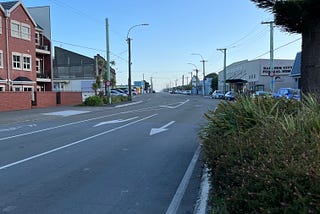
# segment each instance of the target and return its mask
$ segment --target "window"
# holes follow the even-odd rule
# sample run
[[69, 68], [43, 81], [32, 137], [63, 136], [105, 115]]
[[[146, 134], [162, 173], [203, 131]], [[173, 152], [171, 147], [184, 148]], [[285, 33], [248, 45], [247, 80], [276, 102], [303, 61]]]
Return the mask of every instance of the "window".
[[0, 34], [2, 34], [2, 18], [0, 16]]
[[40, 60], [38, 57], [36, 60], [36, 71], [37, 73], [41, 73], [40, 66]]
[[13, 86], [13, 91], [20, 92], [18, 91], [22, 91], [22, 87], [20, 86], [15, 86], [14, 88]]
[[31, 56], [29, 55], [23, 55], [23, 70], [31, 71]]
[[30, 40], [31, 38], [31, 33], [30, 26], [26, 24], [21, 24], [21, 38], [26, 40]]
[[40, 35], [37, 31], [35, 34], [35, 43], [36, 45], [40, 45]]
[[5, 90], [5, 86], [1, 85], [0, 86], [0, 92], [4, 92]]
[[20, 23], [16, 21], [12, 20], [11, 23], [11, 36], [13, 37], [20, 38]]
[[21, 70], [21, 54], [17, 53], [13, 53], [12, 56], [12, 65], [13, 69], [17, 69]]
[[3, 68], [3, 53], [1, 49], [0, 52], [0, 68]]

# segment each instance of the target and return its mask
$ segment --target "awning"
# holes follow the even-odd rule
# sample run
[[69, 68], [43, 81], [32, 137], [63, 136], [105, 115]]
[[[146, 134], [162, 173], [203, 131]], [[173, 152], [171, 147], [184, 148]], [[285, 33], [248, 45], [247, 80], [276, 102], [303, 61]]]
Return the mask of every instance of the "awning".
[[248, 81], [247, 80], [239, 79], [228, 79], [227, 78], [226, 83], [247, 83]]

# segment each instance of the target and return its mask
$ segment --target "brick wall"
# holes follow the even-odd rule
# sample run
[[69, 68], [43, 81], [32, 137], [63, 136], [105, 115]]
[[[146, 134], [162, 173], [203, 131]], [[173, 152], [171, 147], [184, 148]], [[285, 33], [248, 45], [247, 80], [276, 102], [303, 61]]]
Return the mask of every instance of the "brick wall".
[[57, 104], [64, 105], [75, 105], [82, 104], [82, 92], [57, 92]]
[[36, 92], [35, 95], [35, 106], [32, 106], [36, 108], [40, 108], [56, 106], [56, 92]]
[[12, 111], [17, 110], [30, 109], [31, 107], [31, 99], [32, 97], [31, 92], [1, 92], [0, 95], [0, 111]]

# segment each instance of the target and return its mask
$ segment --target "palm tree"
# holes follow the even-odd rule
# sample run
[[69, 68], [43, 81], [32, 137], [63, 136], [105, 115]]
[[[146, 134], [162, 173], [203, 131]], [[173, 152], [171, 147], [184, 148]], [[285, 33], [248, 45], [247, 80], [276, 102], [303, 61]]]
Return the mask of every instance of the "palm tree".
[[260, 8], [262, 8], [274, 14], [275, 18], [275, 24], [282, 27], [287, 32], [302, 34], [302, 43], [301, 66], [301, 90], [305, 93], [313, 93], [320, 97], [320, 74], [319, 76], [320, 68], [320, 15], [319, 17], [320, 5], [319, 0], [250, 0], [253, 2]]

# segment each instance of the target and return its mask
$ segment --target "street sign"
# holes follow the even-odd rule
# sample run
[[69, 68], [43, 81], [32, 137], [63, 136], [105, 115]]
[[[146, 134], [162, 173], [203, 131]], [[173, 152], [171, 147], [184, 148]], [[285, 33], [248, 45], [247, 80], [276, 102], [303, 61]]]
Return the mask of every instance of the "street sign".
[[106, 80], [108, 81], [105, 82], [105, 86], [108, 86], [106, 87], [111, 86], [111, 81]]

